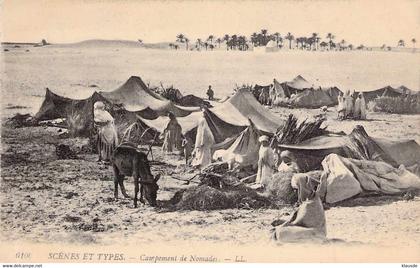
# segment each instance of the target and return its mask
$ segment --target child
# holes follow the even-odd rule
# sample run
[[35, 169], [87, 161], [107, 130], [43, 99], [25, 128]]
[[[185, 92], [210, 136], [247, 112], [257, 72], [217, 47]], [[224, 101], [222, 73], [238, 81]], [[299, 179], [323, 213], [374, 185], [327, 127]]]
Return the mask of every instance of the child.
[[188, 165], [188, 160], [191, 156], [192, 150], [192, 144], [190, 140], [186, 137], [182, 135], [182, 146], [185, 159], [185, 165]]

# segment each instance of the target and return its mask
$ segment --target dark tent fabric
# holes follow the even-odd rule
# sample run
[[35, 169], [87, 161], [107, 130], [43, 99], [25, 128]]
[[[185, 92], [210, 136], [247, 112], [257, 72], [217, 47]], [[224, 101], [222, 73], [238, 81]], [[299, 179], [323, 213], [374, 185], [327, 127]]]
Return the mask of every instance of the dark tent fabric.
[[[292, 94], [290, 90], [294, 90], [290, 88], [289, 88], [286, 83], [279, 83], [275, 78], [273, 81], [274, 88], [276, 95], [277, 98], [290, 98], [291, 94]], [[292, 92], [295, 93], [297, 92]]]
[[253, 88], [253, 91], [252, 91], [255, 98], [258, 99], [262, 91], [266, 90], [267, 92], [270, 89], [271, 85], [263, 86], [256, 84], [255, 84]]
[[224, 121], [220, 118], [214, 113], [210, 110], [205, 110], [204, 114], [207, 122], [213, 134], [216, 143], [218, 143], [222, 142], [226, 139], [235, 135], [236, 135], [246, 128], [243, 126], [237, 126]]
[[280, 87], [278, 85], [278, 88], [284, 91], [284, 93], [287, 97], [291, 97], [294, 94], [298, 94], [304, 91], [304, 89], [300, 89], [294, 88], [290, 86], [289, 86], [287, 82], [279, 83]]
[[[278, 117], [271, 113], [269, 110], [258, 103], [249, 90], [245, 89], [240, 89], [236, 94], [220, 105], [210, 109], [204, 109], [204, 116], [214, 136], [216, 144], [221, 143], [236, 136], [250, 124], [250, 119], [254, 123], [256, 128], [264, 133], [269, 135], [275, 133], [278, 127], [282, 126], [283, 121]], [[178, 117], [177, 119], [182, 128], [182, 133], [194, 141], [196, 133], [197, 125], [202, 113], [193, 113], [184, 117]], [[154, 120], [148, 120], [138, 115], [138, 119], [142, 122], [142, 129], [152, 128], [161, 133], [163, 132], [169, 120], [167, 116], [161, 116]]]
[[89, 136], [93, 129], [93, 104], [97, 101], [102, 101], [109, 106], [109, 104], [106, 99], [96, 92], [90, 97], [86, 99], [78, 100], [68, 98], [60, 96], [47, 89], [46, 92], [45, 98], [39, 110], [34, 117], [39, 121], [46, 120], [51, 120], [61, 118], [66, 118], [67, 123], [70, 135], [75, 136]]
[[420, 95], [420, 91], [413, 90], [403, 85], [402, 85], [394, 90], [402, 94], [403, 96], [408, 95], [416, 96]]
[[[209, 109], [205, 109], [203, 112], [206, 120], [210, 128], [215, 139], [215, 143], [220, 143], [231, 137], [236, 135], [242, 131], [246, 127], [234, 125], [224, 121], [221, 119]], [[202, 117], [202, 113], [193, 113], [190, 115], [185, 117], [177, 118], [178, 123], [180, 124], [182, 129], [182, 133], [193, 141], [195, 141], [196, 132], [199, 119]], [[138, 116], [138, 120], [142, 122], [143, 129], [152, 128], [161, 133], [163, 132], [169, 121], [168, 117], [160, 117], [154, 120], [148, 120]]]
[[[366, 103], [372, 101], [378, 97], [384, 96], [382, 95], [388, 90], [392, 90], [393, 88], [389, 86], [387, 86], [382, 88], [370, 91], [362, 92], [364, 96]], [[355, 96], [358, 96], [356, 95], [360, 92], [355, 92]]]
[[398, 90], [391, 87], [387, 87], [382, 95], [384, 97], [400, 97], [404, 95]]
[[289, 82], [285, 82], [285, 83], [288, 87], [293, 88], [299, 90], [301, 90], [311, 88], [314, 86], [310, 83], [300, 75], [297, 75], [293, 80]]
[[407, 167], [417, 164], [420, 164], [420, 145], [416, 141], [412, 140], [396, 140], [398, 141], [378, 138], [374, 138], [377, 144], [398, 164], [402, 164]]
[[152, 119], [157, 118], [157, 114], [151, 109], [146, 107], [145, 109], [135, 112], [129, 112], [119, 105], [114, 105], [100, 94], [95, 91], [90, 98], [80, 100], [72, 99], [60, 96], [47, 89], [45, 98], [40, 108], [35, 117], [38, 121], [47, 120], [51, 120], [59, 118], [66, 118], [67, 125], [71, 136], [90, 136], [93, 132], [93, 106], [96, 101], [101, 101], [105, 104], [107, 112], [108, 110], [114, 118], [119, 135], [121, 134], [122, 129], [136, 118], [136, 115], [140, 115], [147, 118]]
[[416, 93], [416, 92], [403, 85], [401, 85], [401, 86], [395, 89], [398, 92], [404, 95], [412, 95]]
[[301, 76], [299, 75], [291, 81], [287, 82], [279, 83], [275, 78], [273, 82], [276, 94], [276, 97], [280, 99], [277, 103], [279, 105], [284, 105], [301, 108], [319, 108], [323, 106], [334, 106], [338, 104], [338, 96], [341, 91], [336, 87], [323, 87], [316, 88]]
[[39, 110], [35, 115], [35, 118], [40, 121], [45, 120], [50, 120], [60, 118], [65, 118], [66, 116], [66, 111], [67, 107], [71, 104], [72, 100], [72, 99], [60, 96], [54, 93], [47, 88], [46, 91], [45, 98]]
[[207, 108], [211, 107], [211, 104], [207, 101], [203, 100], [203, 99], [191, 94], [189, 95], [187, 95], [180, 98], [177, 102], [179, 105], [187, 107], [207, 107]]
[[356, 126], [354, 130], [348, 135], [333, 135], [321, 136], [307, 140], [297, 145], [278, 145], [281, 150], [289, 150], [295, 153], [300, 161], [307, 170], [311, 170], [319, 168], [323, 159], [328, 155], [332, 153], [349, 158], [364, 160], [383, 161], [397, 168], [401, 164], [408, 166], [416, 164], [420, 164], [420, 146], [413, 140], [409, 141], [397, 142], [384, 139], [373, 138], [368, 135], [362, 126]]
[[322, 87], [322, 91], [326, 93], [331, 99], [332, 101], [332, 105], [338, 105], [338, 97], [341, 91], [340, 89], [334, 86], [335, 87], [323, 88]]
[[151, 90], [147, 87], [140, 77], [132, 76], [121, 86], [115, 90], [110, 92], [100, 92], [104, 97], [116, 104], [123, 104], [125, 108], [130, 111], [135, 111], [142, 110], [148, 107], [154, 111], [160, 116], [164, 116], [171, 112], [178, 117], [183, 117], [188, 115], [195, 111], [199, 111], [199, 108], [185, 107], [177, 106], [172, 102], [162, 97]]
[[306, 108], [319, 108], [323, 106], [333, 106], [339, 103], [337, 102], [339, 101], [334, 100], [329, 96], [327, 92], [321, 89], [305, 89], [305, 90], [291, 97], [289, 101], [290, 103], [293, 107]]

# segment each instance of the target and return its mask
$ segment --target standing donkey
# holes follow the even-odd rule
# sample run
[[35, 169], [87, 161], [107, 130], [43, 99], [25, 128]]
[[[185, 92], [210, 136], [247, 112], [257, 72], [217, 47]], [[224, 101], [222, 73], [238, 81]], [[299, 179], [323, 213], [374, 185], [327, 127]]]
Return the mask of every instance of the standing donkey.
[[149, 162], [146, 154], [140, 151], [129, 143], [123, 143], [115, 149], [112, 160], [112, 164], [114, 175], [114, 197], [118, 200], [118, 185], [120, 186], [122, 194], [126, 197], [129, 197], [125, 189], [123, 180], [125, 176], [133, 176], [134, 180], [134, 207], [137, 208], [138, 194], [140, 189], [140, 202], [144, 203], [143, 195], [151, 206], [156, 206], [157, 191], [160, 187], [156, 184], [162, 174], [159, 174], [154, 177], [151, 172]]

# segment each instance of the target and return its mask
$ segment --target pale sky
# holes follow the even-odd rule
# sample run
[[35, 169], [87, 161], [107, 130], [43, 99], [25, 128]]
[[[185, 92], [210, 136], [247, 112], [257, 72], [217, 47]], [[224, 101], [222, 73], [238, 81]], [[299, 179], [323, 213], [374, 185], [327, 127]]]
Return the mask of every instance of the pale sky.
[[409, 0], [381, 1], [372, 0], [356, 1], [327, 0], [321, 1], [312, 0], [290, 1], [160, 1], [108, 0], [3, 0], [1, 20], [2, 24], [2, 41], [29, 42], [39, 42], [43, 37], [52, 43], [63, 43], [76, 42], [88, 39], [118, 39], [133, 40], [142, 39], [146, 42], [173, 41], [178, 33], [183, 33], [193, 42], [198, 38], [206, 38], [210, 34], [221, 36], [225, 34], [243, 34], [247, 36], [263, 28], [268, 29], [270, 33], [279, 32], [283, 36], [290, 32], [296, 36], [310, 36], [312, 32], [319, 33], [323, 39], [328, 32], [334, 33], [338, 42], [343, 39], [355, 45], [362, 44], [372, 46], [385, 44], [395, 46], [399, 39], [404, 39], [410, 47], [412, 38], [420, 39], [420, 1]]

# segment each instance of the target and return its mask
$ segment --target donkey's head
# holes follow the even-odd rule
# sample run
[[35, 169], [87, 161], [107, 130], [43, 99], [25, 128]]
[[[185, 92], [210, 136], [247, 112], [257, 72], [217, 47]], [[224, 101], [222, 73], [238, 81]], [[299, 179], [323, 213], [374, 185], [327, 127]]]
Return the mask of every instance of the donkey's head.
[[159, 174], [154, 177], [151, 172], [150, 165], [150, 164], [147, 158], [147, 155], [141, 152], [139, 152], [140, 163], [138, 172], [139, 172], [140, 177], [140, 181], [142, 192], [143, 197], [145, 197], [148, 202], [151, 206], [156, 206], [157, 192], [159, 188], [157, 184], [157, 182], [160, 178], [161, 174]]
[[140, 181], [140, 182], [142, 186], [142, 193], [143, 195], [146, 199], [148, 203], [152, 206], [156, 206], [157, 194], [159, 187], [157, 183], [157, 182], [160, 178], [161, 174], [159, 174], [155, 176], [152, 181]]

